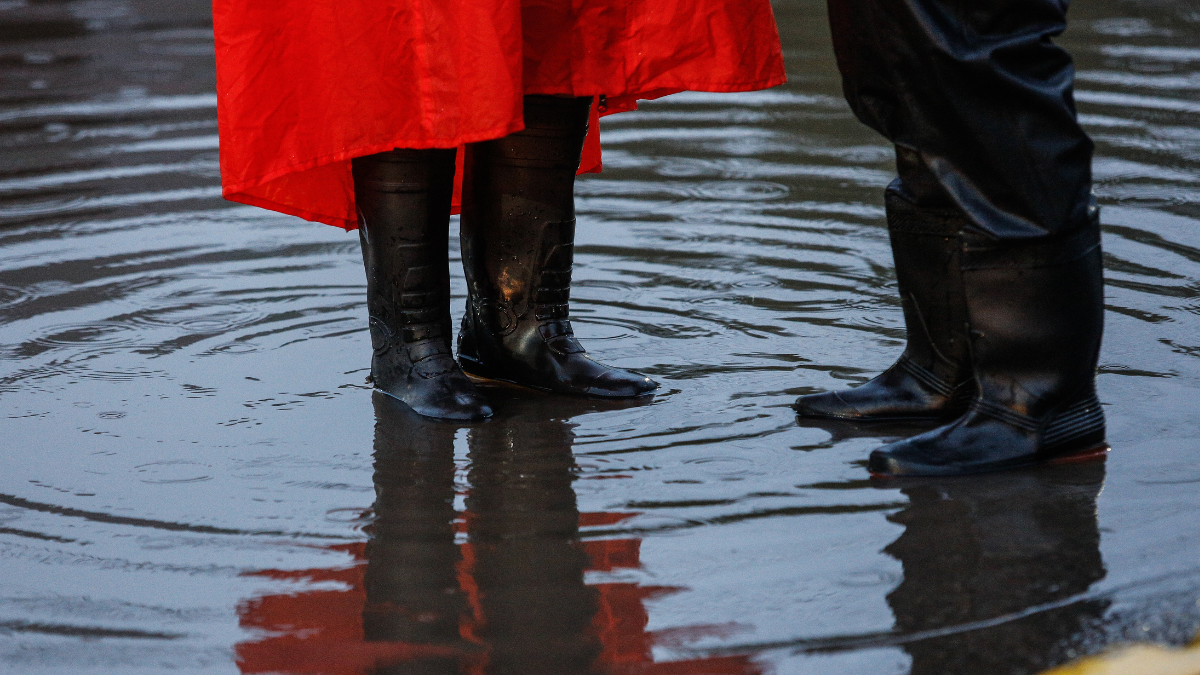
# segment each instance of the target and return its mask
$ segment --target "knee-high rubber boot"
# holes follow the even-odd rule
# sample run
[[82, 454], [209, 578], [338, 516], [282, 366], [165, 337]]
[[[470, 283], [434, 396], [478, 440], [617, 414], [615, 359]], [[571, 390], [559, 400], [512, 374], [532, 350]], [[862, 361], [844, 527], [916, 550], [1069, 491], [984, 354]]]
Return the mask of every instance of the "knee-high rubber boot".
[[361, 242], [367, 278], [368, 307], [373, 349], [371, 374], [375, 388], [409, 405], [415, 412], [428, 417], [468, 420], [490, 417], [491, 410], [453, 358], [448, 267], [448, 226], [455, 160], [455, 150], [415, 150], [401, 149], [354, 159], [352, 163]]
[[573, 187], [587, 125], [591, 99], [525, 96], [525, 130], [496, 140], [469, 145], [464, 179], [461, 241], [469, 295], [458, 343], [458, 358], [463, 369], [473, 375], [555, 392], [619, 398], [646, 395], [659, 385], [640, 374], [603, 365], [591, 359], [574, 336], [569, 316], [569, 297], [575, 227]]
[[968, 223], [957, 209], [921, 207], [911, 201], [898, 178], [886, 191], [888, 225], [907, 333], [907, 347], [896, 363], [874, 379], [848, 390], [799, 397], [793, 406], [800, 417], [865, 421], [916, 420], [951, 420], [963, 414], [975, 394], [968, 351], [967, 316], [959, 263], [959, 232]]
[[965, 415], [949, 425], [882, 447], [871, 454], [868, 467], [873, 473], [889, 475], [953, 475], [1008, 469], [1047, 461], [1081, 459], [1106, 451], [1104, 417], [1095, 389], [1095, 376], [1103, 326], [1103, 286], [1099, 228], [1094, 206], [1091, 224], [1068, 235], [1030, 243], [1002, 241], [968, 231], [963, 232], [962, 276], [969, 319], [972, 360], [979, 393]]

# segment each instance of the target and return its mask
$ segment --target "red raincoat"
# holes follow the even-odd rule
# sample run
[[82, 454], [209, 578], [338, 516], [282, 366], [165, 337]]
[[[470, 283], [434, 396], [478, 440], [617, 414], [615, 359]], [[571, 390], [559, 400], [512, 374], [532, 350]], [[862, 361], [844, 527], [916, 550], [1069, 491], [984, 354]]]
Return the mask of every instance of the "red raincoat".
[[[606, 97], [608, 113], [634, 109], [635, 102], [684, 90], [742, 91], [766, 88], [785, 82], [781, 50], [769, 0], [349, 0], [342, 2], [311, 0], [214, 0], [223, 189], [225, 198], [349, 229], [357, 227], [349, 159], [397, 148], [449, 148], [499, 137], [523, 129], [522, 96], [529, 93]], [[595, 107], [580, 172], [600, 170], [599, 141]]]

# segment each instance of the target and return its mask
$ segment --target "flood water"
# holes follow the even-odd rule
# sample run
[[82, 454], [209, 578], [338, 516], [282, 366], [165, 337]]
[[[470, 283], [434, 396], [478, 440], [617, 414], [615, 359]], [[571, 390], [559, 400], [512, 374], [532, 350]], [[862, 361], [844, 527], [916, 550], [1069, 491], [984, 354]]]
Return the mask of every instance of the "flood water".
[[[1095, 140], [1107, 270], [1107, 330], [1099, 379], [1113, 450], [1107, 462], [957, 480], [871, 484], [862, 460], [891, 433], [798, 426], [788, 406], [795, 396], [864, 381], [899, 355], [904, 336], [881, 206], [893, 169], [889, 147], [853, 119], [841, 99], [821, 2], [777, 1], [791, 83], [765, 93], [678, 95], [604, 121], [605, 173], [578, 181], [579, 237], [573, 304], [576, 331], [597, 358], [648, 373], [665, 386], [651, 401], [610, 403], [485, 386], [498, 411], [492, 421], [466, 426], [418, 420], [365, 386], [370, 348], [357, 236], [219, 199], [211, 20], [205, 0], [0, 0], [0, 671], [7, 673], [450, 673], [735, 675], [1030, 673], [1123, 640], [1187, 641], [1200, 626], [1200, 9], [1190, 2], [1079, 0], [1065, 41], [1078, 59], [1078, 105]], [[456, 316], [466, 290], [454, 258]]]

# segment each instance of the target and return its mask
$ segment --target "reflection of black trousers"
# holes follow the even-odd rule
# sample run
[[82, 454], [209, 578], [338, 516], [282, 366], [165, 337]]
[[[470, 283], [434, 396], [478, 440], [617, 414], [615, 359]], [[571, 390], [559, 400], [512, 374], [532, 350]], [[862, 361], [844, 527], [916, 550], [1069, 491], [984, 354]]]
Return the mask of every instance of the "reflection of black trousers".
[[1050, 40], [1065, 30], [1067, 0], [828, 0], [834, 44], [846, 98], [857, 117], [895, 143], [901, 180], [920, 205], [956, 204], [983, 231], [1001, 239], [1027, 239], [1068, 232], [1087, 225], [1090, 198], [1092, 143], [1077, 122], [1072, 92], [1073, 66], [1069, 54]]
[[911, 503], [887, 519], [905, 526], [904, 534], [883, 550], [903, 563], [904, 579], [886, 598], [896, 618], [896, 630], [910, 637], [902, 646], [912, 657], [911, 675], [957, 675], [1035, 673], [1069, 659], [1107, 610], [1109, 602], [1086, 592], [1105, 575], [1095, 503], [1105, 481], [1105, 463], [1100, 461], [978, 476], [965, 480], [930, 479], [901, 488]]

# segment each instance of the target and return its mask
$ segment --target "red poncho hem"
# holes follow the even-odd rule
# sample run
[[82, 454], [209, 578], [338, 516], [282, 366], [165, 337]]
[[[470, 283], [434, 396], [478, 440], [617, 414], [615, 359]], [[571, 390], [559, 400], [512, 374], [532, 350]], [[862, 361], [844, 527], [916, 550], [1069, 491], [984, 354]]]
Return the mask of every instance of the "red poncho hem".
[[[392, 150], [398, 148], [419, 149], [460, 147], [465, 144], [495, 139], [524, 129], [524, 124], [514, 124], [450, 141], [425, 140], [417, 141], [401, 137], [387, 143], [350, 149], [327, 156], [287, 166], [271, 172], [261, 178], [223, 186], [222, 195], [227, 200], [274, 211], [301, 218], [308, 221], [326, 224], [349, 230], [357, 229], [358, 225], [356, 221], [341, 216], [319, 213], [253, 195], [247, 192], [285, 176], [360, 157]], [[455, 207], [454, 212], [458, 212], [461, 171], [460, 165], [456, 171]], [[461, 151], [458, 158], [461, 164]]]
[[[353, 230], [357, 226], [349, 159], [399, 148], [450, 148], [501, 137], [523, 129], [522, 96], [530, 94], [607, 97], [605, 115], [635, 109], [637, 99], [651, 99], [685, 90], [731, 92], [766, 88], [785, 82], [782, 53], [769, 0], [546, 0], [373, 0], [361, 3], [333, 3], [320, 0], [274, 0], [268, 4], [241, 0], [213, 0], [223, 192], [227, 199]], [[595, 102], [579, 173], [600, 171], [599, 112]]]

